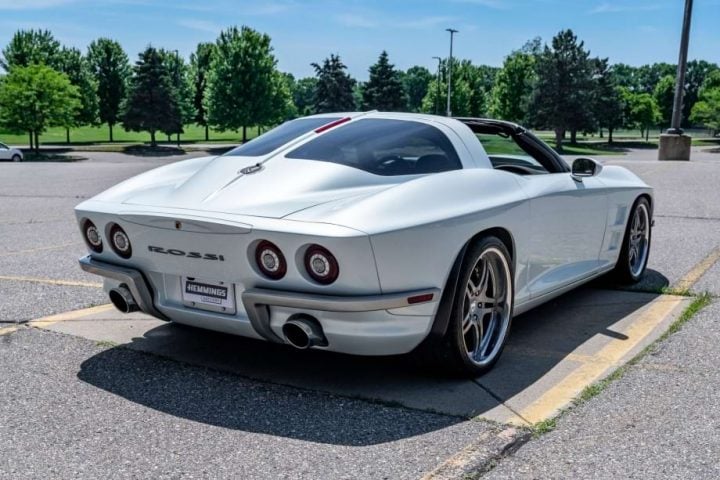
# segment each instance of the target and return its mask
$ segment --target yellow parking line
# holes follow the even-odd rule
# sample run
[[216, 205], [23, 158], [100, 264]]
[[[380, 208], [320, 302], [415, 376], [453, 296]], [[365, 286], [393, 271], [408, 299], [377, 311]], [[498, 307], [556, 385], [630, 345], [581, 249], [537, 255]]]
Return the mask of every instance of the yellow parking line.
[[678, 290], [690, 290], [694, 285], [720, 258], [720, 247], [717, 247], [709, 253], [703, 260], [696, 265], [683, 277], [674, 285], [674, 288]]
[[511, 419], [509, 423], [522, 425], [528, 422], [533, 424], [548, 418], [555, 414], [559, 409], [568, 404], [581, 393], [585, 387], [597, 381], [610, 369], [619, 367], [631, 351], [669, 316], [673, 311], [685, 298], [680, 296], [665, 296], [655, 299], [634, 323], [623, 333], [629, 339], [621, 341], [612, 341], [595, 354], [596, 361], [582, 364], [538, 398], [527, 407], [519, 412], [516, 418]]
[[102, 283], [89, 282], [65, 280], [58, 280], [46, 278], [19, 276], [6, 276], [0, 275], [0, 280], [15, 281], [37, 283], [52, 285], [85, 287], [98, 288], [102, 288]]
[[59, 322], [78, 319], [92, 315], [105, 312], [113, 308], [112, 304], [103, 304], [105, 305], [96, 306], [87, 308], [53, 315], [40, 318], [29, 322], [29, 325], [40, 328], [45, 328], [51, 325]]
[[69, 243], [51, 246], [41, 247], [30, 249], [0, 253], [0, 257], [10, 256], [20, 254], [24, 254], [56, 249], [67, 247], [70, 246], [79, 245], [83, 242], [73, 242]]
[[0, 336], [3, 336], [8, 335], [16, 331], [20, 328], [20, 325], [15, 324], [10, 326], [0, 328]]

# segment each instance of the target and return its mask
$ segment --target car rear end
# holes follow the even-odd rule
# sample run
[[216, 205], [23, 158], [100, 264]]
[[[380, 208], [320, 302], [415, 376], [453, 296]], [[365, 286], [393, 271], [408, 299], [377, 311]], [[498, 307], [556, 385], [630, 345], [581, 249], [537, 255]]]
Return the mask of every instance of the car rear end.
[[382, 292], [370, 239], [365, 233], [349, 228], [328, 224], [180, 209], [122, 206], [90, 200], [76, 207], [77, 219], [90, 254], [79, 261], [84, 270], [104, 277], [105, 288], [116, 307], [125, 312], [138, 310], [166, 320], [279, 343], [289, 343], [299, 348], [313, 347], [354, 354], [375, 355], [406, 353], [419, 344], [429, 331], [440, 294], [437, 288], [408, 291]]

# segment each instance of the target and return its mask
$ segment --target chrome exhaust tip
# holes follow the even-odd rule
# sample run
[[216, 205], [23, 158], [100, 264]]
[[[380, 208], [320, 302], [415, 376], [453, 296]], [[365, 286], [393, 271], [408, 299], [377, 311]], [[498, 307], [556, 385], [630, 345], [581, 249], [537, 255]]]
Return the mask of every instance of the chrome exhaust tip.
[[298, 315], [292, 317], [283, 325], [282, 330], [284, 336], [287, 343], [298, 349], [307, 349], [313, 346], [326, 346], [328, 343], [321, 326], [318, 320], [308, 315]]
[[126, 314], [138, 311], [140, 310], [130, 291], [124, 286], [119, 286], [121, 287], [111, 289], [108, 294], [111, 302], [119, 311]]

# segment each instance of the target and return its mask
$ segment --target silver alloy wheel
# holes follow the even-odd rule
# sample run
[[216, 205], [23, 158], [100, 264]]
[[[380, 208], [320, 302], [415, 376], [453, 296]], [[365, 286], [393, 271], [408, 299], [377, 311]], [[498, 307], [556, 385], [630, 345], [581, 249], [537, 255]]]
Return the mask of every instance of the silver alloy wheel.
[[648, 208], [646, 204], [641, 202], [637, 206], [634, 211], [630, 231], [628, 250], [628, 259], [630, 271], [634, 277], [638, 277], [643, 271], [647, 258], [649, 247], [650, 224]]
[[507, 260], [499, 249], [491, 247], [482, 252], [471, 272], [466, 288], [464, 298], [462, 332], [466, 353], [470, 361], [479, 366], [487, 365], [496, 357], [502, 348], [511, 318], [512, 284], [510, 270]]

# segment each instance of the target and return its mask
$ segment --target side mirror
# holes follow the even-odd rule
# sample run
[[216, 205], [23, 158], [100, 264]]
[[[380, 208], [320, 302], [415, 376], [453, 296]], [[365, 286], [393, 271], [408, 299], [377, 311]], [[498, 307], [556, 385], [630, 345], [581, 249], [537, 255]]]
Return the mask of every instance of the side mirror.
[[602, 169], [602, 165], [594, 159], [588, 158], [578, 158], [573, 161], [571, 172], [574, 179], [581, 182], [583, 177], [590, 177], [598, 175]]

